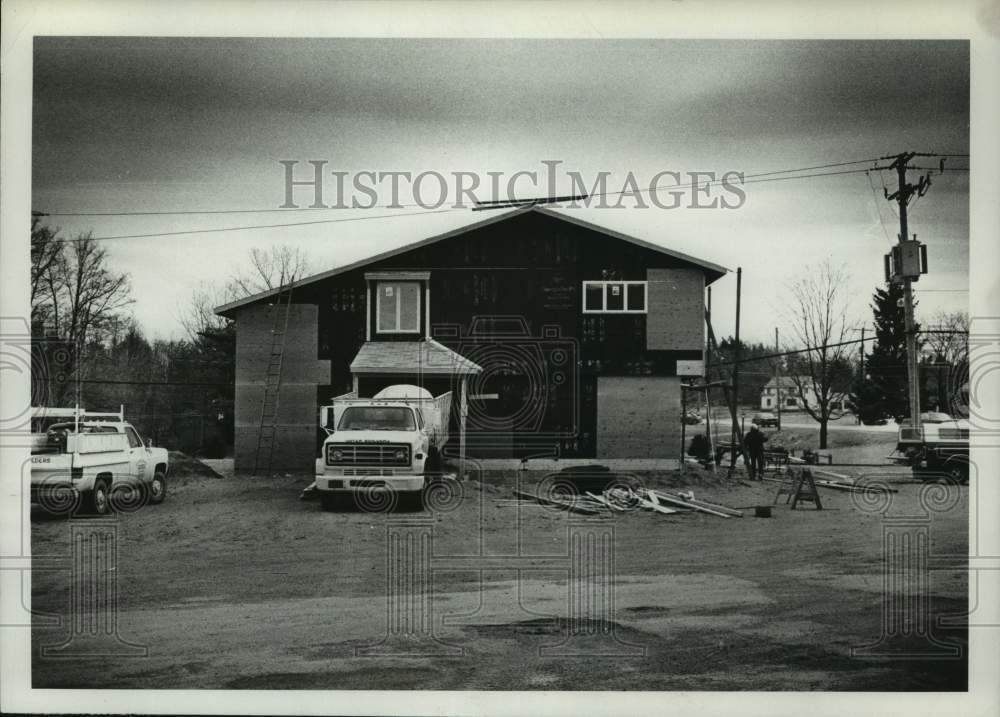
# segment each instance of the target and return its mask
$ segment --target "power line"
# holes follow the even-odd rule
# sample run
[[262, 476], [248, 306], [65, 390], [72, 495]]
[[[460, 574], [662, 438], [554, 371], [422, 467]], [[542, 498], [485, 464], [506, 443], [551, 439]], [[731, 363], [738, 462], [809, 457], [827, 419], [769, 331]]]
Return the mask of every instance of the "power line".
[[[86, 211], [70, 212], [66, 211], [32, 212], [33, 216], [79, 216], [102, 217], [127, 216], [209, 215], [230, 214], [279, 213], [329, 211], [342, 210], [348, 207], [293, 207], [285, 208], [206, 210], [165, 210], [143, 211]], [[794, 169], [779, 170], [749, 175], [749, 177], [762, 177], [774, 175], [811, 171], [819, 169], [838, 167], [877, 161], [878, 157], [861, 160], [824, 164]], [[402, 204], [394, 203], [386, 205], [375, 205], [367, 209], [381, 209], [410, 208], [424, 205], [418, 203]], [[689, 185], [663, 185], [645, 190], [649, 191], [660, 188], [683, 186], [702, 186], [701, 182]], [[620, 194], [624, 192], [604, 192], [592, 196], [600, 196]]]
[[[728, 177], [710, 180], [656, 186], [643, 189], [593, 193], [589, 197], [631, 196], [650, 193], [663, 189], [706, 188], [726, 183], [731, 186], [862, 173], [869, 173], [871, 169], [863, 168], [800, 174], [809, 170], [848, 166], [877, 160], [873, 159], [834, 163], [745, 175], [736, 182]], [[318, 225], [422, 215], [447, 213], [465, 210], [454, 206], [453, 208], [355, 217], [346, 217], [312, 221], [185, 230], [126, 235], [116, 235], [88, 237], [94, 241], [151, 238], [200, 234]], [[228, 210], [157, 212], [98, 212], [82, 213], [60, 212], [34, 212], [34, 216], [126, 216], [211, 214], [267, 212], [324, 211], [318, 208], [295, 208], [297, 209]], [[86, 241], [85, 236], [67, 239], [52, 239], [57, 242], [68, 243]], [[397, 205], [377, 205], [378, 209]]]
[[108, 379], [73, 379], [70, 383], [100, 384], [115, 385], [134, 385], [157, 386], [196, 386], [204, 387], [208, 386], [223, 387], [234, 387], [234, 382], [177, 382], [163, 381], [159, 382], [151, 381]]
[[747, 184], [831, 176], [868, 172], [868, 169], [857, 169], [818, 173], [779, 177], [771, 175], [780, 174], [790, 174], [796, 172], [807, 171], [803, 169], [798, 169], [747, 175], [737, 181], [726, 179], [705, 180], [704, 182], [695, 182], [660, 185], [643, 189], [596, 193], [588, 195], [605, 197], [618, 195], [627, 196], [650, 193], [663, 189], [700, 188], [727, 183], [734, 186]]
[[[446, 209], [355, 217], [262, 225], [248, 225], [232, 227], [203, 229], [195, 229], [167, 232], [127, 235], [98, 236], [69, 238], [57, 238], [50, 241], [66, 243], [82, 242], [88, 239], [96, 241], [165, 237], [175, 236], [275, 228], [288, 228], [301, 226], [339, 223], [410, 216], [419, 216], [464, 211], [463, 207]], [[650, 192], [663, 188], [672, 188], [706, 187], [722, 183], [722, 179], [703, 182], [658, 186], [645, 189], [593, 194], [589, 196], [633, 195]], [[866, 168], [813, 174], [757, 179], [749, 178], [739, 184], [747, 184], [764, 182], [781, 181], [866, 172]], [[746, 175], [753, 178], [758, 175]]]
[[460, 210], [456, 209], [442, 209], [419, 212], [408, 212], [392, 214], [355, 217], [347, 217], [335, 219], [275, 224], [241, 226], [220, 228], [194, 229], [179, 231], [149, 233], [145, 234], [81, 237], [50, 240], [63, 243], [72, 243], [90, 240], [96, 241], [162, 237], [186, 235], [275, 228], [285, 228], [312, 225], [328, 224], [421, 215], [446, 213]]
[[879, 223], [885, 238], [891, 247], [892, 241], [885, 226], [881, 210], [881, 206], [877, 197], [877, 192], [873, 183], [871, 175], [871, 172], [865, 172], [871, 189], [875, 203], [875, 207], [877, 211], [879, 219]]
[[[713, 362], [713, 366], [724, 366], [764, 360], [786, 356], [824, 350], [844, 346], [877, 341], [877, 335], [864, 338], [792, 350], [772, 353], [739, 360], [722, 361], [717, 363]], [[912, 333], [923, 334], [969, 334], [964, 330], [932, 330], [919, 329]]]

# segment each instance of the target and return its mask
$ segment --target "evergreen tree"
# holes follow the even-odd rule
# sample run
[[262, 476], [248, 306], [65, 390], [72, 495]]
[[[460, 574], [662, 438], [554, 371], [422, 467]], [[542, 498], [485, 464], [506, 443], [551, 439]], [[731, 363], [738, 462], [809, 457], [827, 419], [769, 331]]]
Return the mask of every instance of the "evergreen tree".
[[[890, 283], [887, 288], [876, 288], [871, 306], [874, 318], [876, 336], [870, 352], [866, 354], [865, 376], [857, 376], [852, 387], [850, 401], [852, 409], [865, 424], [881, 419], [894, 418], [899, 421], [909, 416], [909, 409], [905, 317], [903, 302], [903, 289], [900, 284]], [[919, 330], [919, 325], [915, 325], [914, 330]]]

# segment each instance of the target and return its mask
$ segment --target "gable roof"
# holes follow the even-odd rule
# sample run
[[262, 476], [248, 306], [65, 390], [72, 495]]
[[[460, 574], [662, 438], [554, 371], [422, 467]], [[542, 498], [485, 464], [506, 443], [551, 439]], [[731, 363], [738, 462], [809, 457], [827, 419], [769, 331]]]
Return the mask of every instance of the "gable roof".
[[[432, 244], [530, 212], [536, 212], [572, 224], [693, 264], [705, 270], [707, 285], [728, 273], [729, 269], [653, 243], [538, 205], [529, 205], [509, 211], [497, 213], [483, 220], [464, 225], [440, 234], [404, 245], [355, 262], [310, 276], [295, 282], [296, 288], [330, 278], [403, 253]], [[276, 295], [285, 287], [279, 287], [236, 300], [215, 308], [214, 313], [225, 316], [238, 308]]]
[[[780, 377], [781, 387], [783, 388], [794, 388], [798, 385], [794, 377], [784, 375]], [[811, 385], [811, 379], [807, 376], [801, 376], [797, 378], [801, 384], [807, 387]], [[764, 386], [766, 388], [772, 388], [776, 387], [776, 379], [772, 377]]]
[[352, 374], [414, 373], [421, 374], [478, 374], [483, 370], [479, 365], [432, 339], [417, 341], [365, 342], [349, 366]]

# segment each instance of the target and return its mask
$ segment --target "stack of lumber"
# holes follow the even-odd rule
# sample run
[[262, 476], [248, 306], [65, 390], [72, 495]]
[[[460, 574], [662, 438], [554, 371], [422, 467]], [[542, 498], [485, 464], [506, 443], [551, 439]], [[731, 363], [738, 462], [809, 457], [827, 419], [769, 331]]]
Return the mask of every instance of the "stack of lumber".
[[742, 517], [743, 513], [739, 510], [718, 504], [696, 499], [691, 496], [647, 489], [632, 490], [620, 488], [616, 488], [603, 493], [585, 492], [582, 500], [564, 499], [554, 496], [544, 496], [528, 491], [513, 489], [514, 495], [523, 500], [530, 500], [540, 504], [583, 515], [596, 515], [605, 510], [624, 512], [640, 508], [665, 515], [689, 512], [698, 512], [723, 518]]

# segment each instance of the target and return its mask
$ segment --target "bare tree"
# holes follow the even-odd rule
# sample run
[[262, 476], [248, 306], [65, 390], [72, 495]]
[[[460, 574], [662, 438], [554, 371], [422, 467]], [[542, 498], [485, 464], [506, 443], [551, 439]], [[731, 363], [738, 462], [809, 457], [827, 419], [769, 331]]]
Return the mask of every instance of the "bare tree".
[[230, 282], [224, 285], [218, 285], [207, 283], [201, 284], [192, 294], [191, 299], [179, 317], [180, 322], [187, 333], [190, 341], [195, 342], [207, 332], [217, 332], [226, 329], [232, 321], [215, 313], [215, 308], [245, 295], [242, 291], [238, 291], [235, 282]]
[[789, 357], [789, 370], [791, 379], [800, 402], [805, 411], [820, 424], [819, 448], [827, 448], [828, 422], [844, 415], [851, 377], [850, 359], [852, 347], [840, 345], [847, 341], [850, 328], [847, 319], [847, 304], [849, 275], [844, 266], [833, 267], [828, 259], [818, 265], [803, 268], [803, 278], [789, 285], [791, 300], [788, 305], [793, 335], [804, 352]]
[[[61, 341], [71, 348], [71, 355], [64, 368], [67, 378], [80, 375], [86, 365], [86, 350], [88, 343], [103, 341], [117, 330], [121, 310], [133, 302], [128, 274], [112, 272], [108, 267], [106, 251], [88, 233], [63, 244], [61, 250], [49, 261], [44, 261], [52, 255], [41, 251], [32, 254], [32, 260], [39, 259], [38, 267], [33, 263], [32, 274], [38, 273], [38, 285], [33, 287], [35, 294], [34, 309]], [[66, 383], [61, 389], [57, 389], [51, 399], [62, 400]]]
[[931, 399], [936, 402], [938, 409], [953, 415], [968, 415], [967, 392], [968, 388], [969, 352], [968, 338], [970, 322], [967, 312], [957, 312], [939, 312], [931, 319], [930, 326], [923, 336], [925, 343], [925, 351], [929, 354], [930, 362], [936, 369], [936, 396]]
[[306, 253], [299, 248], [286, 245], [276, 245], [268, 249], [252, 248], [249, 254], [249, 268], [236, 274], [231, 281], [230, 292], [236, 296], [248, 296], [282, 287], [306, 275], [309, 263]]
[[215, 308], [235, 300], [290, 284], [306, 275], [309, 264], [308, 256], [301, 249], [280, 244], [269, 249], [253, 248], [248, 254], [246, 267], [236, 273], [224, 284], [204, 283], [195, 290], [189, 303], [179, 318], [191, 341], [195, 342], [207, 332], [218, 332], [229, 328], [230, 320], [215, 314]]
[[43, 323], [49, 318], [50, 308], [47, 304], [43, 290], [47, 285], [49, 274], [62, 258], [63, 250], [63, 242], [57, 236], [59, 230], [41, 224], [39, 216], [33, 216], [31, 222], [31, 244], [30, 303], [33, 322]]

